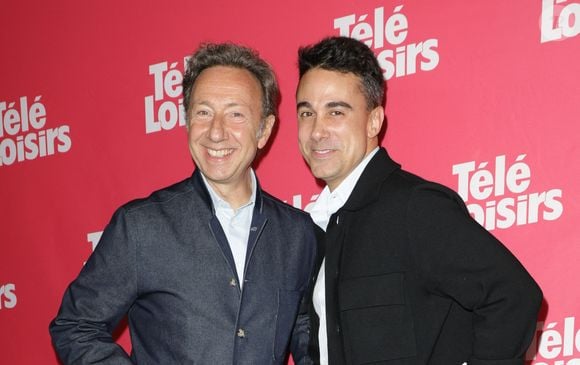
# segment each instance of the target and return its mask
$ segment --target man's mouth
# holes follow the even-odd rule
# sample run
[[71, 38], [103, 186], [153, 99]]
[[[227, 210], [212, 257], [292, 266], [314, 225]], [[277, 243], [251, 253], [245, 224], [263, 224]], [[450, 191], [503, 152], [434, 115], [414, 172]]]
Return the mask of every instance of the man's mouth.
[[324, 157], [330, 155], [330, 154], [335, 151], [332, 149], [312, 149], [313, 155], [315, 155], [317, 157]]
[[207, 150], [209, 155], [212, 157], [218, 158], [222, 158], [231, 154], [232, 152], [233, 154], [234, 149], [221, 149], [217, 150], [211, 149], [208, 148]]

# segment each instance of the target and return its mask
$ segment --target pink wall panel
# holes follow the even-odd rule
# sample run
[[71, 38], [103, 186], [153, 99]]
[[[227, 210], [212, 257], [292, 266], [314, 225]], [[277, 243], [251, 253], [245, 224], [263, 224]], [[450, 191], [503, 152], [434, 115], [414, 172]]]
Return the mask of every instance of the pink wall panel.
[[[296, 1], [287, 4], [261, 1], [229, 2], [221, 0], [201, 4], [193, 1], [153, 2], [134, 1], [50, 2], [7, 0], [0, 12], [0, 254], [0, 362], [14, 364], [57, 364], [46, 327], [57, 311], [65, 287], [79, 272], [116, 206], [190, 175], [193, 168], [182, 120], [180, 86], [184, 60], [201, 41], [234, 41], [254, 47], [276, 68], [283, 94], [276, 137], [256, 170], [266, 190], [304, 210], [322, 188], [312, 178], [298, 151], [294, 96], [297, 79], [296, 58], [298, 46], [318, 41], [322, 36], [343, 34], [363, 40], [375, 51], [388, 79], [388, 130], [383, 144], [405, 168], [458, 190], [479, 222], [501, 239], [526, 266], [544, 290], [545, 302], [538, 324], [538, 331], [528, 357], [533, 364], [580, 365], [580, 293], [578, 289], [580, 246], [580, 153], [577, 140], [580, 130], [580, 0], [444, 1]], [[126, 332], [119, 341], [130, 349]]]

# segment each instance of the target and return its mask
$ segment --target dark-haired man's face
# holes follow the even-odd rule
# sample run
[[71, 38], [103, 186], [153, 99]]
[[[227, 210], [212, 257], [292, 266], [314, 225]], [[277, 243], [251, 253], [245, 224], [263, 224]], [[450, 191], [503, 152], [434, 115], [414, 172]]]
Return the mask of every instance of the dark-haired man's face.
[[308, 164], [314, 176], [324, 180], [331, 190], [335, 189], [365, 157], [369, 153], [378, 145], [378, 136], [384, 115], [383, 107], [377, 107], [369, 112], [365, 96], [362, 91], [359, 78], [353, 74], [314, 68], [305, 73], [299, 83], [296, 97], [297, 103], [299, 145], [302, 155]]

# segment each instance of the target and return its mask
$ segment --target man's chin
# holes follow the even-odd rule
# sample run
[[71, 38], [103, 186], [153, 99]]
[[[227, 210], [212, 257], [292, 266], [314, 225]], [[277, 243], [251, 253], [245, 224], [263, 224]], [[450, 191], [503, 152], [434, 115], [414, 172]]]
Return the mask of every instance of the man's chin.
[[328, 180], [329, 176], [329, 174], [319, 171], [311, 170], [312, 174], [316, 179], [321, 180], [326, 182]]
[[231, 180], [233, 179], [232, 174], [224, 173], [209, 171], [202, 171], [202, 172], [207, 180], [213, 183], [219, 184], [223, 184], [227, 183]]

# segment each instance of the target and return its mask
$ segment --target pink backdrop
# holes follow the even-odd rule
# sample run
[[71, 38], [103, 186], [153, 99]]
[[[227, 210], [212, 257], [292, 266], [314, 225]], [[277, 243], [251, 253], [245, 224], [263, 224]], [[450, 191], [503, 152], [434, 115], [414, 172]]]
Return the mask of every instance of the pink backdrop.
[[[544, 291], [545, 301], [528, 359], [535, 364], [580, 365], [580, 301], [579, 280], [580, 162], [577, 139], [580, 132], [580, 0], [443, 1], [339, 0], [279, 2], [213, 0], [204, 5], [193, 1], [67, 1], [51, 2], [6, 0], [0, 8], [0, 259], [0, 362], [10, 364], [57, 364], [46, 327], [57, 311], [64, 288], [77, 275], [116, 206], [188, 176], [192, 169], [180, 107], [180, 83], [185, 58], [202, 41], [235, 41], [254, 47], [276, 68], [282, 91], [281, 118], [273, 144], [257, 170], [264, 187], [275, 195], [304, 210], [321, 189], [311, 177], [298, 152], [294, 97], [297, 80], [296, 57], [298, 46], [315, 42], [324, 36], [342, 34], [365, 40], [375, 51], [388, 79], [388, 132], [383, 144], [405, 168], [458, 190], [477, 219], [503, 241], [527, 267]], [[126, 331], [118, 341], [129, 348]]]

